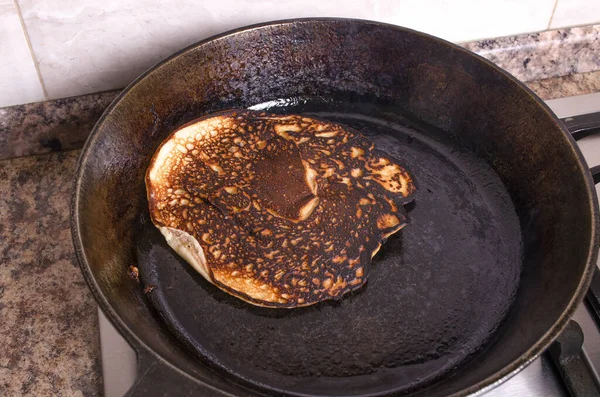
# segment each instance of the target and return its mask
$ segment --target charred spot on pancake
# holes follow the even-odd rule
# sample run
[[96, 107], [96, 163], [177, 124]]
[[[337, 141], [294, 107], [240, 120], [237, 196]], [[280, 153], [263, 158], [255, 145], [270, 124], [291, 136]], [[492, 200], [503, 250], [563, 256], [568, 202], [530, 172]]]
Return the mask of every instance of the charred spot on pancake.
[[406, 225], [408, 220], [403, 205], [412, 200], [416, 188], [410, 174], [358, 132], [342, 125], [304, 116], [282, 116], [259, 112], [241, 110], [223, 112], [188, 123], [172, 133], [155, 153], [146, 175], [146, 182], [151, 217], [170, 245], [206, 279], [228, 293], [255, 305], [290, 308], [310, 305], [326, 299], [337, 298], [362, 286], [367, 280], [371, 258], [378, 251], [383, 240]]

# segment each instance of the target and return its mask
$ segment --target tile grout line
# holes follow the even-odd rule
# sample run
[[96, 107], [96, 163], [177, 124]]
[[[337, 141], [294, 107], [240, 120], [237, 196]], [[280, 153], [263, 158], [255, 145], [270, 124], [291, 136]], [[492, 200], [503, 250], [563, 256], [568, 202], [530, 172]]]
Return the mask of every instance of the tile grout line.
[[39, 64], [36, 56], [34, 52], [24, 20], [21, 11], [20, 7], [17, 0], [13, 0], [13, 4], [17, 13], [22, 29], [24, 35], [26, 40], [30, 55], [34, 64], [39, 83], [40, 83], [44, 97], [44, 100], [49, 100], [50, 98], [47, 92], [44, 81], [39, 68]]
[[[550, 30], [551, 28], [551, 24], [552, 24], [555, 13], [558, 3], [559, 0], [555, 0], [554, 4], [548, 24], [546, 30]], [[18, 1], [16, 0], [15, 0], [13, 1]]]

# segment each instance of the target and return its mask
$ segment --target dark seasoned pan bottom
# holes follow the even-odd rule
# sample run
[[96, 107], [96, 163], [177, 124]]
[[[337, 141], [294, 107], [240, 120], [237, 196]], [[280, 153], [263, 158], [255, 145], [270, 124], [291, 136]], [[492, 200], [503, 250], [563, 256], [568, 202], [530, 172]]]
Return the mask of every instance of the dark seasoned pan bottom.
[[407, 391], [449, 376], [463, 363], [493, 340], [494, 333], [509, 309], [518, 285], [521, 268], [521, 234], [515, 209], [501, 181], [489, 165], [434, 128], [413, 122], [395, 112], [393, 107], [364, 102], [295, 99], [256, 106], [273, 112], [305, 114], [343, 123], [360, 131], [374, 141], [377, 147], [396, 159], [413, 173], [418, 189], [414, 202], [408, 206], [410, 224], [387, 241], [374, 259], [367, 285], [361, 290], [346, 296], [341, 300], [293, 310], [258, 308], [228, 295], [207, 282], [171, 250], [145, 213], [140, 218], [138, 241], [138, 264], [143, 283], [157, 287], [147, 296], [160, 317], [178, 340], [202, 361], [214, 364], [215, 369], [236, 375], [241, 383], [266, 391], [296, 394], [334, 395], [353, 393], [359, 395]]

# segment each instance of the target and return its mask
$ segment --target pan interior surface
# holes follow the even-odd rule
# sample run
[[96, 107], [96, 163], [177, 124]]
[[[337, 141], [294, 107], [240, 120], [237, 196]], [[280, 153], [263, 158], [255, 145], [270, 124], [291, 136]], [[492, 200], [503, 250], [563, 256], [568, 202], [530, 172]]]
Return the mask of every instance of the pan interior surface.
[[398, 114], [393, 107], [353, 98], [331, 101], [294, 98], [253, 106], [273, 112], [311, 115], [350, 126], [372, 139], [376, 146], [396, 159], [414, 175], [418, 190], [414, 203], [408, 206], [410, 224], [400, 232], [390, 237], [375, 257], [367, 285], [362, 289], [340, 300], [292, 310], [259, 308], [228, 295], [207, 282], [171, 250], [143, 210], [139, 215], [136, 234], [137, 260], [143, 284], [157, 287], [146, 295], [157, 314], [174, 337], [199, 360], [220, 372], [233, 374], [241, 384], [261, 391], [300, 395], [376, 395], [420, 389], [450, 376], [494, 340], [493, 336], [507, 314], [519, 285], [522, 261], [522, 244], [519, 220], [509, 195], [499, 177], [486, 162], [464, 148], [447, 134]]

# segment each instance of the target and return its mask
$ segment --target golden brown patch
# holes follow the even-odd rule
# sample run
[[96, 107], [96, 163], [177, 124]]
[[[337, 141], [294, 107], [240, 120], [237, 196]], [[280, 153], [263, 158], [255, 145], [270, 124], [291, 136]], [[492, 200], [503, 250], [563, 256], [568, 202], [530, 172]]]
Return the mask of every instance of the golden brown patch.
[[379, 217], [377, 221], [377, 225], [379, 229], [384, 229], [391, 228], [400, 224], [400, 220], [395, 215], [391, 214], [384, 214]]

